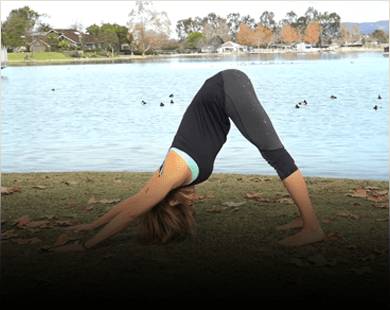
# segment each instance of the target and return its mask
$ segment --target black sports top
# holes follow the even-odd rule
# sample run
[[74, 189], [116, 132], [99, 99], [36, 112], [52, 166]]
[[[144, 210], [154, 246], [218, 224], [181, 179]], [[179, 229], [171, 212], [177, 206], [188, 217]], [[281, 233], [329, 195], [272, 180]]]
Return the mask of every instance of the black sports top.
[[170, 147], [176, 147], [191, 156], [197, 163], [199, 170], [197, 178], [185, 186], [195, 185], [206, 180], [212, 174], [215, 159], [218, 153], [227, 139], [227, 135], [230, 129], [230, 122], [225, 110], [225, 98], [223, 80], [221, 71], [206, 80], [194, 97], [185, 112], [172, 143]]

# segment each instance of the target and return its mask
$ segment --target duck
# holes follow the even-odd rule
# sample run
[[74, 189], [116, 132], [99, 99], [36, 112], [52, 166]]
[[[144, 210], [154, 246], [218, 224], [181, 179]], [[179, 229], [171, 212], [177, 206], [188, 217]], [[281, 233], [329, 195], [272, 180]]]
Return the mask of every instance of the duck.
[[173, 104], [175, 102], [172, 100], [170, 100], [170, 103]]
[[382, 99], [381, 95], [378, 95], [378, 99]]
[[302, 105], [302, 102], [299, 102], [298, 105]]
[[142, 104], [146, 104], [148, 103], [143, 100], [142, 101]]
[[337, 99], [337, 97], [333, 95], [331, 95], [330, 98], [333, 99]]
[[163, 102], [160, 102], [160, 106], [162, 107], [165, 106]]
[[378, 106], [376, 105], [372, 108], [375, 110], [379, 109], [378, 108]]
[[52, 88], [51, 91], [55, 91], [55, 88]]
[[303, 100], [304, 105], [307, 105], [308, 104], [306, 100]]
[[168, 96], [171, 98], [175, 97], [174, 96], [174, 94], [172, 93]]
[[299, 109], [301, 107], [297, 104], [296, 103], [295, 108]]

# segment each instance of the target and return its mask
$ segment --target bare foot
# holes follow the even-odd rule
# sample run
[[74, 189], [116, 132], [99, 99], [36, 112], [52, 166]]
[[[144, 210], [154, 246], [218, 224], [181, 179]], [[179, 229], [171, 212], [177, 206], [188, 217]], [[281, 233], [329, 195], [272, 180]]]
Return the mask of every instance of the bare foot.
[[282, 225], [276, 227], [277, 230], [287, 230], [293, 228], [299, 228], [303, 227], [303, 221], [301, 217], [298, 217], [290, 223]]
[[299, 232], [280, 241], [278, 243], [284, 246], [291, 247], [293, 247], [300, 246], [317, 242], [324, 240], [325, 236], [325, 235], [321, 228], [317, 229], [319, 230], [307, 230], [303, 229]]

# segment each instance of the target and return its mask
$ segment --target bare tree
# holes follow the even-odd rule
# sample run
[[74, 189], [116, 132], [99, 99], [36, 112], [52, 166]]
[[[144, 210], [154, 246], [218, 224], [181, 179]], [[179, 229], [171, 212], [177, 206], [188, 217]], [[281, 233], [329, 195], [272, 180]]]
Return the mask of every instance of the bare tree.
[[170, 27], [171, 23], [166, 12], [158, 12], [153, 7], [152, 1], [137, 0], [134, 7], [129, 14], [129, 20], [127, 24], [129, 31], [133, 38], [133, 42], [137, 49], [141, 51], [143, 56], [148, 51], [159, 47], [163, 41], [168, 39], [170, 32]]

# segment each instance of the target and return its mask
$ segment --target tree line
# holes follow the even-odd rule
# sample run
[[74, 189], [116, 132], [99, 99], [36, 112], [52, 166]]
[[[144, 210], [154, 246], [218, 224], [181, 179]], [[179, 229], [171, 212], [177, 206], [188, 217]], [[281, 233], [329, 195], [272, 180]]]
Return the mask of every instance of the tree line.
[[[224, 17], [211, 13], [204, 17], [191, 17], [177, 21], [175, 29], [178, 39], [171, 39], [171, 22], [166, 12], [160, 12], [154, 9], [152, 1], [137, 0], [134, 7], [128, 15], [128, 23], [124, 25], [106, 23], [99, 25], [94, 24], [85, 28], [86, 32], [96, 38], [101, 44], [101, 49], [118, 52], [123, 44], [128, 44], [133, 51], [143, 54], [164, 50], [198, 50], [206, 46], [216, 47], [229, 40], [244, 45], [255, 47], [268, 47], [279, 44], [290, 45], [299, 42], [305, 42], [317, 46], [324, 46], [334, 43], [358, 41], [362, 38], [358, 27], [348, 28], [342, 25], [340, 16], [335, 12], [319, 12], [313, 7], [309, 7], [303, 15], [299, 16], [293, 11], [288, 12], [281, 20], [277, 21], [273, 12], [265, 11], [257, 16], [243, 15], [239, 13], [231, 13]], [[6, 20], [1, 24], [2, 44], [10, 49], [22, 46], [28, 46], [32, 43], [33, 33], [49, 31], [53, 27], [42, 22], [42, 17], [47, 16], [34, 11], [26, 6], [11, 11]], [[55, 36], [47, 37], [50, 45], [58, 49], [66, 49], [70, 46]], [[381, 30], [377, 30], [372, 34], [372, 38], [380, 42], [388, 42], [388, 36]], [[82, 30], [82, 25], [70, 25], [70, 28]]]

